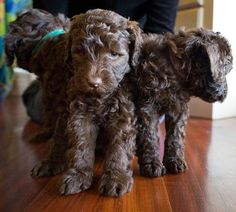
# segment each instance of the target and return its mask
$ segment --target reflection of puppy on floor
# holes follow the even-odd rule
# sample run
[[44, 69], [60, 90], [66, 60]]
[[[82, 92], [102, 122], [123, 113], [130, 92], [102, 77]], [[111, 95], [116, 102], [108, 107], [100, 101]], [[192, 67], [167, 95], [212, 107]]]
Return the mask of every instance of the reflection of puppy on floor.
[[[140, 56], [138, 60], [139, 64], [136, 71], [136, 80], [138, 89], [137, 102], [138, 116], [140, 127], [137, 140], [138, 154], [141, 174], [147, 176], [153, 177], [163, 175], [166, 170], [173, 173], [183, 172], [186, 168], [186, 164], [184, 156], [184, 145], [183, 141], [185, 134], [185, 130], [188, 114], [188, 102], [191, 96], [196, 96], [208, 102], [214, 102], [218, 101], [222, 102], [225, 98], [227, 93], [227, 87], [226, 76], [232, 68], [232, 57], [230, 47], [226, 39], [217, 33], [201, 29], [185, 32], [181, 31], [174, 35], [151, 35], [146, 37], [142, 46]], [[166, 138], [163, 165], [160, 160], [159, 143], [157, 135], [157, 128], [159, 117], [165, 113]]]
[[[62, 179], [60, 186], [60, 193], [65, 194], [78, 193], [90, 187], [92, 183], [96, 141], [98, 134], [105, 134], [108, 144], [106, 151], [104, 170], [99, 186], [100, 193], [113, 196], [118, 196], [130, 191], [133, 183], [132, 172], [132, 159], [136, 133], [135, 124], [134, 107], [129, 89], [128, 75], [132, 67], [141, 31], [135, 23], [113, 12], [98, 9], [89, 11], [73, 18], [69, 32], [51, 37], [42, 42], [38, 40], [31, 45], [34, 41], [33, 37], [26, 38], [28, 28], [33, 30], [39, 26], [43, 27], [42, 20], [38, 22], [33, 18], [35, 13], [39, 14], [43, 11], [32, 10], [24, 14], [10, 26], [10, 32], [6, 40], [6, 52], [11, 62], [16, 54], [18, 64], [38, 75], [43, 89], [45, 125], [52, 133], [51, 138], [52, 147], [47, 159], [35, 167], [32, 172], [32, 176], [46, 176], [58, 174], [68, 166], [68, 170]], [[28, 43], [27, 51], [32, 51], [32, 56], [27, 52], [28, 58], [22, 62], [21, 58], [24, 53], [24, 47]], [[65, 152], [67, 153], [68, 164], [65, 164]], [[24, 16], [29, 16], [23, 24], [22, 21]], [[56, 30], [60, 30], [61, 26], [57, 26]], [[37, 42], [42, 43], [39, 47]], [[35, 21], [30, 22], [31, 18]]]

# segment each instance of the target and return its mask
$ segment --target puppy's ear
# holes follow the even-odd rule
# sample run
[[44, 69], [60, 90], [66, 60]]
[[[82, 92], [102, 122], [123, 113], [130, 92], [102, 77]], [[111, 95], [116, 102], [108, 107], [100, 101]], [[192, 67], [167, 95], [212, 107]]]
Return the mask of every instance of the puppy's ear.
[[222, 77], [224, 77], [231, 71], [232, 67], [233, 60], [232, 53], [230, 46], [227, 40], [219, 35], [218, 34], [219, 37], [215, 40], [214, 44], [205, 46], [203, 47], [207, 50], [204, 51], [206, 51], [209, 58], [210, 68], [213, 79], [216, 80], [222, 79]]
[[77, 30], [78, 29], [80, 28], [82, 24], [85, 24], [83, 20], [84, 14], [80, 14], [82, 15], [77, 15], [72, 17], [71, 19], [70, 28], [69, 32], [66, 35], [66, 39], [65, 52], [65, 56], [64, 63], [69, 64], [71, 60], [72, 57], [71, 56], [72, 41], [72, 37], [73, 35], [76, 36]]
[[218, 46], [214, 45], [207, 46], [203, 45], [201, 45], [201, 51], [204, 56], [205, 54], [205, 57], [203, 57], [209, 64], [211, 74], [213, 78], [213, 80], [215, 80], [219, 78], [222, 71], [221, 68], [222, 68], [220, 64], [220, 56]]
[[130, 63], [132, 67], [136, 66], [138, 62], [138, 58], [140, 54], [141, 47], [142, 41], [142, 31], [138, 25], [138, 23], [134, 21], [128, 21], [127, 30], [129, 32], [130, 36]]
[[17, 36], [13, 36], [9, 34], [5, 37], [5, 51], [7, 64], [10, 66], [13, 64], [15, 56], [16, 47], [19, 43], [20, 45], [21, 40], [16, 37]]
[[196, 40], [191, 44], [191, 48], [189, 45], [188, 48], [187, 55], [190, 55], [191, 59], [190, 60], [192, 65], [190, 66], [194, 69], [191, 70], [195, 72], [193, 74], [201, 75], [204, 74], [211, 75], [213, 79], [215, 79], [218, 71], [218, 63], [217, 59], [219, 59], [218, 51], [213, 51], [214, 47], [207, 46], [202, 43], [201, 41], [197, 40]]
[[214, 32], [202, 29], [201, 29], [196, 30], [189, 33], [194, 34], [193, 38], [188, 40], [187, 42], [187, 46], [193, 46], [191, 47], [193, 54], [194, 52], [192, 59], [199, 67], [203, 69], [206, 68], [209, 70], [213, 80], [218, 80], [225, 76], [232, 68], [232, 55], [230, 46], [227, 40], [218, 33], [214, 33]]
[[82, 14], [73, 16], [71, 19], [71, 21], [70, 30], [77, 29], [78, 29], [85, 24], [86, 24], [84, 19], [85, 15], [83, 12]]

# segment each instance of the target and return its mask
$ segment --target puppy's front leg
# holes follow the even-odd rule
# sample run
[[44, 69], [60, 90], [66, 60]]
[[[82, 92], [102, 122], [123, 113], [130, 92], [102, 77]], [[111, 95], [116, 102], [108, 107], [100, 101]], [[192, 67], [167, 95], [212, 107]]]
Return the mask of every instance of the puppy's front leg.
[[156, 177], [164, 175], [166, 171], [160, 159], [160, 148], [158, 132], [159, 117], [156, 112], [153, 105], [147, 104], [146, 105], [140, 106], [139, 106], [137, 110], [138, 110], [139, 130], [137, 138], [137, 151], [138, 161], [140, 168], [140, 174], [144, 176], [152, 177]]
[[165, 118], [166, 134], [165, 149], [163, 162], [168, 171], [174, 173], [183, 172], [187, 167], [185, 160], [184, 153], [184, 147], [185, 127], [187, 122], [188, 114], [188, 110], [187, 105], [185, 105], [181, 107], [183, 108], [182, 112], [174, 112], [167, 114]]
[[59, 190], [60, 190], [60, 193], [65, 195], [78, 193], [90, 187], [92, 183], [93, 173], [93, 169], [95, 157], [95, 149], [97, 134], [97, 129], [92, 120], [89, 114], [79, 112], [78, 109], [71, 112], [69, 119], [67, 129], [69, 141], [68, 159], [68, 163], [69, 168], [65, 174], [62, 178]]
[[120, 116], [118, 115], [112, 119], [112, 124], [110, 121], [106, 132], [110, 142], [107, 149], [104, 167], [104, 172], [101, 178], [99, 185], [99, 192], [104, 195], [113, 196], [120, 196], [130, 191], [132, 187], [133, 181], [132, 172], [133, 174], [132, 168], [132, 164], [133, 152], [135, 145], [136, 130], [134, 126], [134, 118], [128, 112]]

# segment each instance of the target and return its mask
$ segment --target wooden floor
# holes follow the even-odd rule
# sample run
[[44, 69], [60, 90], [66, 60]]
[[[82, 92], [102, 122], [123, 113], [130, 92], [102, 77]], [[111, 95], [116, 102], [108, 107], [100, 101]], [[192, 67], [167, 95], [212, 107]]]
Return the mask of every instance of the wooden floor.
[[166, 176], [154, 179], [143, 178], [139, 174], [138, 167], [136, 161], [134, 163], [134, 185], [131, 192], [120, 198], [111, 198], [100, 196], [97, 191], [97, 182], [101, 173], [102, 167], [102, 158], [98, 158], [95, 169], [95, 179], [92, 188], [80, 194], [66, 197], [59, 195], [57, 191], [57, 184], [60, 176], [48, 178], [35, 179], [30, 176], [30, 169], [45, 156], [47, 151], [47, 143], [31, 143], [27, 142], [28, 136], [40, 128], [39, 126], [29, 121], [19, 95], [27, 83], [23, 84], [18, 82], [14, 91], [0, 107], [0, 212], [25, 211], [56, 211], [82, 211], [86, 212], [93, 211], [138, 211], [147, 212], [151, 211], [164, 212], [168, 211], [187, 212], [195, 211], [200, 212], [208, 211], [211, 212], [236, 211], [236, 119], [221, 120], [212, 122], [208, 120], [190, 119], [187, 129], [186, 144], [186, 158], [189, 168], [185, 173], [179, 174], [167, 174]]

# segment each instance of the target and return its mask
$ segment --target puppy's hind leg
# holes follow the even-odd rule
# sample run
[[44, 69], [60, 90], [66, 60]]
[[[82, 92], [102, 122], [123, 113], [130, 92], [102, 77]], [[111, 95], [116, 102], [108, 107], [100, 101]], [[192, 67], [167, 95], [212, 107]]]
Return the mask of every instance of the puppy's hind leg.
[[49, 154], [47, 158], [32, 169], [31, 174], [32, 176], [36, 176], [40, 177], [45, 176], [52, 176], [64, 171], [67, 165], [65, 154], [65, 153], [67, 149], [67, 139], [65, 135], [66, 119], [67, 114], [61, 114], [57, 120], [55, 130], [53, 135], [51, 139], [50, 140], [50, 144], [51, 146]]
[[[53, 136], [54, 132], [57, 122], [58, 118], [56, 117], [60, 116], [54, 111], [53, 110], [52, 106], [47, 103], [47, 105], [45, 102], [43, 109], [43, 116], [42, 120], [43, 122], [43, 126], [41, 130], [29, 138], [29, 142], [43, 142], [47, 141]], [[46, 97], [45, 98], [46, 100]]]

